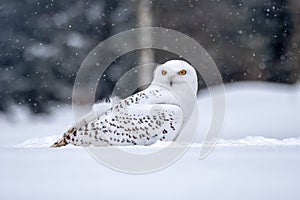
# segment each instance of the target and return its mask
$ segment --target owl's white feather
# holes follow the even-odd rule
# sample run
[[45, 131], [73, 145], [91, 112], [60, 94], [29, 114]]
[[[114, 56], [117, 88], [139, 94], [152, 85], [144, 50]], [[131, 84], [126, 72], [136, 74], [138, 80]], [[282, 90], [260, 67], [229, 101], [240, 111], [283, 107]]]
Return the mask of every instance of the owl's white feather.
[[95, 104], [92, 112], [87, 115], [79, 122], [65, 133], [62, 139], [56, 142], [52, 147], [59, 147], [70, 143], [75, 145], [84, 146], [92, 145], [96, 146], [111, 145], [149, 145], [154, 143], [158, 140], [172, 140], [177, 137], [188, 118], [193, 108], [192, 104], [197, 91], [197, 85], [198, 85], [196, 73], [193, 67], [184, 61], [178, 60], [171, 60], [157, 67], [154, 73], [154, 79], [148, 88], [125, 99], [121, 100], [117, 99], [108, 103]]

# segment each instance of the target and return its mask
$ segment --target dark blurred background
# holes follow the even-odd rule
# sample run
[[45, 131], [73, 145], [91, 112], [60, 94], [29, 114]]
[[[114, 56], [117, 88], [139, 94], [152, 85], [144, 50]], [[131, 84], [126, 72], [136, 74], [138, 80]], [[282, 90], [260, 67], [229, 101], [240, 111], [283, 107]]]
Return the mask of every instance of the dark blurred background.
[[[91, 0], [82, 0], [78, 1], [68, 0], [1, 0], [0, 7], [0, 111], [9, 111], [10, 106], [15, 104], [28, 106], [35, 113], [41, 113], [48, 112], [54, 105], [71, 103], [72, 88], [76, 73], [87, 54], [100, 42], [117, 33], [134, 28], [140, 27], [139, 16], [143, 12], [149, 12], [152, 26], [164, 27], [179, 31], [195, 39], [207, 50], [214, 60], [222, 74], [225, 83], [246, 80], [268, 81], [289, 84], [296, 83], [300, 76], [300, 44], [300, 0], [202, 0], [189, 1], [181, 0], [161, 0], [151, 1], [143, 0], [144, 6], [140, 6], [141, 1]], [[109, 95], [115, 83], [124, 72], [140, 63], [139, 52], [136, 51], [123, 56], [111, 65], [101, 82], [97, 92], [97, 98], [101, 99]], [[177, 57], [158, 51], [154, 52], [155, 62], [160, 62]], [[200, 80], [200, 88], [205, 86]]]

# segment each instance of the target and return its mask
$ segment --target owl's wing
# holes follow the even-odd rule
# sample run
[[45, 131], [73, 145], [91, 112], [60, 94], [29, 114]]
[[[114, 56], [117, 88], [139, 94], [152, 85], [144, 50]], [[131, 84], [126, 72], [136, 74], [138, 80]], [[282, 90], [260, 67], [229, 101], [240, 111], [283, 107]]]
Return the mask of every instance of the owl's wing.
[[178, 135], [181, 128], [182, 120], [182, 111], [180, 107], [176, 105], [164, 104], [135, 104], [125, 107], [117, 107], [106, 112], [91, 122], [79, 128], [72, 130], [70, 128], [70, 134], [65, 135], [63, 140], [67, 143], [71, 143], [75, 145], [81, 145], [86, 146], [91, 144], [95, 146], [112, 145], [150, 145], [159, 140], [171, 141]]
[[[91, 139], [94, 135], [94, 138], [89, 142], [97, 147], [98, 142], [95, 138], [101, 139], [105, 142], [114, 145], [149, 145], [154, 143], [158, 140], [166, 140], [171, 141], [176, 137], [180, 130], [182, 122], [182, 111], [179, 106], [167, 104], [134, 104], [127, 107], [119, 108], [114, 109], [100, 117], [95, 121], [99, 126], [96, 130], [92, 132]], [[93, 129], [93, 125], [90, 123], [90, 129]]]

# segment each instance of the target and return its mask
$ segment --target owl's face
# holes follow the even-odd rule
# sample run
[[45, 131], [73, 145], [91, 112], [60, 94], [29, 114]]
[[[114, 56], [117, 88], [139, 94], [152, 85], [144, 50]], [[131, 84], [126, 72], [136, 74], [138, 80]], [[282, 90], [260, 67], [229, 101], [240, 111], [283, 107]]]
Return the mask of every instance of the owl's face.
[[165, 85], [169, 87], [176, 87], [180, 85], [188, 84], [193, 90], [193, 91], [197, 91], [197, 89], [198, 85], [196, 72], [194, 68], [188, 63], [182, 60], [170, 60], [163, 64], [158, 66], [155, 71], [154, 74], [154, 82], [156, 82]]

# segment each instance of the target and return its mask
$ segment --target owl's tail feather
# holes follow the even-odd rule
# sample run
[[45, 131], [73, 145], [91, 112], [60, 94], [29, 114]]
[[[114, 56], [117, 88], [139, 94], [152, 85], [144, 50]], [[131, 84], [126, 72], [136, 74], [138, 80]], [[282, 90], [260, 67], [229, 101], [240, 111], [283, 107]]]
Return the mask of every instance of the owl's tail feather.
[[70, 137], [70, 135], [74, 133], [75, 131], [76, 133], [76, 128], [74, 127], [71, 128], [63, 135], [64, 136], [52, 145], [49, 147], [55, 148], [65, 146], [69, 144], [69, 143], [66, 138]]
[[68, 144], [64, 136], [63, 138], [62, 138], [56, 142], [52, 145], [49, 147], [54, 148], [65, 146]]

